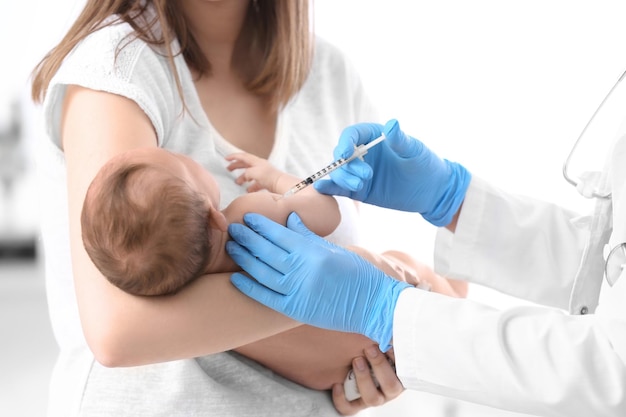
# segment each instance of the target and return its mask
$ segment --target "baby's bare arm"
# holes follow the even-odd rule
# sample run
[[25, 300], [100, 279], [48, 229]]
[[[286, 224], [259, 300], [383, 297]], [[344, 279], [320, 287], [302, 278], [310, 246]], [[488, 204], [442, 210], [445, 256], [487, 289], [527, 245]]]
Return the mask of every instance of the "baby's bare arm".
[[[265, 159], [246, 153], [242, 152], [226, 156], [226, 160], [231, 161], [228, 167], [230, 171], [240, 169], [244, 170], [235, 180], [238, 185], [249, 183], [247, 190], [249, 194], [241, 196], [233, 201], [223, 212], [229, 222], [241, 222], [244, 214], [250, 212], [262, 214], [275, 221], [284, 225], [289, 214], [296, 211], [306, 226], [318, 235], [326, 236], [332, 233], [341, 221], [341, 215], [337, 202], [332, 196], [320, 194], [312, 187], [308, 187], [297, 194], [286, 198], [281, 196], [300, 180], [275, 168]], [[255, 193], [262, 190], [269, 191], [271, 195]]]
[[[236, 180], [237, 184], [241, 185], [245, 183], [250, 183], [247, 190], [249, 192], [259, 191], [264, 189], [276, 194], [284, 194], [300, 181], [301, 179], [280, 170], [271, 165], [267, 160], [245, 152], [241, 152], [226, 156], [226, 159], [231, 162], [227, 168], [231, 171], [238, 169], [244, 170]], [[311, 188], [308, 192], [313, 191]]]

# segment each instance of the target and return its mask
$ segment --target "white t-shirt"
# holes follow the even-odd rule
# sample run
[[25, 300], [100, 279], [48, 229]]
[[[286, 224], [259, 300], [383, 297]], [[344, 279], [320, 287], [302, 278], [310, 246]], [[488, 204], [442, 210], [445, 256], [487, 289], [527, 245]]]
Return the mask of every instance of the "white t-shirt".
[[[42, 216], [42, 233], [45, 255], [47, 290], [52, 327], [61, 349], [51, 384], [49, 417], [96, 416], [273, 416], [337, 416], [328, 393], [310, 390], [279, 377], [267, 369], [231, 351], [199, 358], [131, 368], [107, 369], [95, 362], [82, 333], [74, 290], [70, 254], [65, 161], [60, 146], [60, 112], [67, 85], [72, 84], [122, 95], [136, 102], [152, 121], [160, 146], [190, 156], [212, 172], [220, 185], [224, 206], [246, 190], [233, 182], [236, 174], [226, 171], [223, 157], [236, 149], [216, 131], [201, 108], [189, 70], [181, 55], [175, 58], [188, 110], [184, 112], [167, 60], [144, 43], [136, 40], [129, 43], [116, 55], [117, 46], [132, 29], [126, 23], [101, 29], [88, 37], [68, 56], [50, 84], [44, 106], [47, 137], [40, 146], [41, 194], [46, 206]], [[353, 69], [339, 51], [321, 39], [317, 39], [312, 71], [303, 88], [280, 114], [274, 147], [268, 159], [278, 168], [303, 178], [317, 171], [332, 160], [332, 151], [343, 128], [360, 121], [378, 121], [374, 109]], [[342, 245], [357, 244], [357, 214], [353, 202], [343, 200], [342, 225], [330, 238]]]

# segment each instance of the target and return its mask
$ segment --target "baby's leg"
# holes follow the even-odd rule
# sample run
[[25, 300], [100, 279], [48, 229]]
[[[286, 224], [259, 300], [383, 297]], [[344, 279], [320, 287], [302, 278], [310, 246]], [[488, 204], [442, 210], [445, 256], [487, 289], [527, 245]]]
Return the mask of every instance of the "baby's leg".
[[382, 253], [382, 256], [394, 263], [400, 268], [416, 275], [420, 281], [425, 281], [429, 283], [432, 291], [443, 294], [456, 297], [465, 297], [467, 294], [467, 282], [449, 279], [435, 273], [429, 266], [418, 261], [407, 253], [395, 250], [390, 250]]

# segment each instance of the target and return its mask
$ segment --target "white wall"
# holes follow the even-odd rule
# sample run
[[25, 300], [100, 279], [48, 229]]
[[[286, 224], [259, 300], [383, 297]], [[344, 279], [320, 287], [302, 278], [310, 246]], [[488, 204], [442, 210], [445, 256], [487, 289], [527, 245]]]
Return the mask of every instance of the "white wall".
[[[561, 177], [561, 166], [573, 142], [603, 97], [626, 67], [626, 26], [623, 21], [626, 5], [622, 0], [538, 0], [516, 1], [488, 0], [465, 1], [341, 0], [316, 0], [316, 31], [343, 49], [357, 66], [372, 96], [382, 109], [384, 122], [387, 118], [397, 118], [405, 131], [425, 142], [442, 157], [461, 162], [474, 173], [510, 190], [556, 201], [571, 207], [588, 207]], [[433, 235], [430, 227], [419, 225], [414, 233], [406, 232], [406, 239], [398, 233], [399, 225], [414, 217], [392, 216], [388, 225], [376, 224], [379, 234], [386, 233], [394, 237], [377, 245], [406, 246], [422, 255], [431, 251], [431, 242], [420, 235]]]
[[83, 4], [83, 0], [57, 0], [53, 1], [41, 0], [30, 0], [17, 2], [2, 0], [0, 18], [0, 25], [3, 35], [0, 39], [0, 44], [3, 56], [2, 77], [0, 77], [0, 102], [3, 108], [7, 96], [22, 94], [28, 87], [28, 78], [31, 70], [41, 57], [53, 46], [58, 42], [78, 10], [77, 8]]
[[12, 167], [3, 166], [5, 176], [10, 172], [12, 186], [10, 190], [0, 186], [0, 238], [3, 242], [16, 241], [25, 241], [38, 234], [39, 222], [39, 203], [36, 191], [36, 177], [34, 167], [34, 155], [36, 151], [36, 140], [43, 132], [38, 108], [30, 101], [29, 74], [38, 61], [58, 41], [84, 0], [56, 0], [52, 2], [41, 0], [33, 0], [14, 2], [1, 0], [0, 27], [4, 36], [0, 36], [0, 50], [3, 56], [0, 83], [0, 132], [7, 132], [13, 119], [15, 108], [14, 104], [18, 104], [18, 115], [22, 121], [21, 130], [21, 139], [16, 148], [5, 145], [0, 151], [9, 153], [2, 155], [11, 161]]

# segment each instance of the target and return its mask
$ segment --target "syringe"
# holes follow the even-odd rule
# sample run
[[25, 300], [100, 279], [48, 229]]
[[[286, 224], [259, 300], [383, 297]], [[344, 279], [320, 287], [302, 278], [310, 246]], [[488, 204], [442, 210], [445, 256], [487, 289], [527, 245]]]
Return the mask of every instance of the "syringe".
[[333, 171], [357, 158], [359, 158], [367, 154], [368, 150], [385, 139], [385, 135], [381, 133], [381, 136], [366, 144], [362, 144], [355, 148], [353, 154], [347, 158], [341, 158], [333, 162], [327, 166], [313, 174], [294, 186], [282, 196], [287, 197], [293, 195], [327, 175]]

